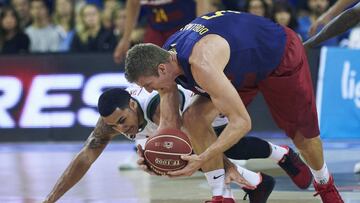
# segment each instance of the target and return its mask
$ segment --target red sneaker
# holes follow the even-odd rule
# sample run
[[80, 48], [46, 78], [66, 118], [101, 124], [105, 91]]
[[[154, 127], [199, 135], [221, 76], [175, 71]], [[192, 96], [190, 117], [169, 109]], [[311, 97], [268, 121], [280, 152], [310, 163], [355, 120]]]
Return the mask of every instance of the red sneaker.
[[223, 201], [223, 203], [236, 203], [236, 201], [232, 198], [224, 198]]
[[223, 203], [224, 198], [222, 197], [224, 196], [214, 196], [213, 195], [212, 200], [208, 200], [204, 202], [206, 203]]
[[321, 198], [323, 203], [344, 203], [334, 183], [334, 180], [332, 176], [330, 176], [330, 178], [327, 184], [319, 184], [314, 181], [313, 183], [314, 187], [317, 192], [313, 195], [315, 196], [320, 195]]
[[293, 149], [287, 146], [281, 146], [288, 149], [288, 153], [284, 155], [284, 156], [278, 163], [278, 164], [289, 176], [292, 180], [294, 184], [298, 186], [301, 189], [306, 189], [310, 186], [313, 177], [309, 167], [304, 163], [297, 153], [295, 153]]

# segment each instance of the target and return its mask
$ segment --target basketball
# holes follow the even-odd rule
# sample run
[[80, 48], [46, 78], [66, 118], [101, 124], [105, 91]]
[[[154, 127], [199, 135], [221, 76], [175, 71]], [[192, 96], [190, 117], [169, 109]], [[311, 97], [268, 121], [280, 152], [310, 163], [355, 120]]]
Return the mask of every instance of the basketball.
[[145, 145], [144, 154], [145, 160], [149, 168], [157, 174], [165, 176], [166, 172], [178, 170], [184, 168], [188, 162], [181, 159], [181, 155], [190, 155], [192, 152], [192, 148], [189, 139], [185, 133], [179, 130], [175, 129], [164, 129], [157, 132], [155, 136], [150, 137], [147, 141]]

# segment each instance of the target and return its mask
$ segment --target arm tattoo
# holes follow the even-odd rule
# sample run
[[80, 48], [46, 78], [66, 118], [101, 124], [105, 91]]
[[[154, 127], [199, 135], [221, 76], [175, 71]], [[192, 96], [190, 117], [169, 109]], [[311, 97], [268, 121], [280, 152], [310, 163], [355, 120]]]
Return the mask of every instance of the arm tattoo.
[[115, 130], [111, 128], [111, 126], [106, 125], [102, 119], [100, 118], [98, 121], [94, 130], [91, 134], [88, 139], [87, 145], [92, 149], [104, 148], [108, 143], [111, 139], [111, 137], [117, 134]]
[[110, 140], [110, 138], [106, 137], [103, 138], [101, 137], [92, 136], [89, 141], [88, 144], [89, 148], [94, 149], [101, 148], [105, 147]]

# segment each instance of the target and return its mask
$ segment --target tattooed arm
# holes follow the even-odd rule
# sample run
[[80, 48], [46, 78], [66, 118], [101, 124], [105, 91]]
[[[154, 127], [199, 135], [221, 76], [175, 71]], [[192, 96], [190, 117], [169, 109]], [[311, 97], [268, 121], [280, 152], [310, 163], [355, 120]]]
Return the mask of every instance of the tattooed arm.
[[100, 117], [95, 128], [90, 135], [87, 140], [84, 146], [71, 162], [67, 168], [60, 177], [52, 190], [44, 202], [53, 202], [57, 201], [60, 197], [77, 183], [84, 175], [88, 170], [92, 164], [99, 156], [107, 145], [111, 138], [117, 134], [111, 127], [105, 124]]

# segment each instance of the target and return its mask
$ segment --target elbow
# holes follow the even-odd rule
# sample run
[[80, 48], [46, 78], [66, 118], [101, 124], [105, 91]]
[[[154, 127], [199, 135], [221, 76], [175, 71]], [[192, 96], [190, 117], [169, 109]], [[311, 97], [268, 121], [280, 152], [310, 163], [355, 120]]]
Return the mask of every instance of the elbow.
[[246, 135], [250, 131], [252, 127], [252, 123], [250, 118], [249, 117], [243, 118], [245, 117], [239, 117], [235, 119], [233, 123], [235, 128], [236, 128], [236, 131], [239, 132], [239, 136], [241, 135], [240, 139], [241, 138]]
[[252, 123], [250, 118], [245, 118], [247, 119], [243, 119], [242, 123], [244, 127], [243, 128], [245, 132], [245, 133], [244, 135], [248, 133], [252, 128]]

